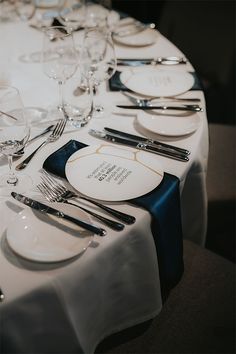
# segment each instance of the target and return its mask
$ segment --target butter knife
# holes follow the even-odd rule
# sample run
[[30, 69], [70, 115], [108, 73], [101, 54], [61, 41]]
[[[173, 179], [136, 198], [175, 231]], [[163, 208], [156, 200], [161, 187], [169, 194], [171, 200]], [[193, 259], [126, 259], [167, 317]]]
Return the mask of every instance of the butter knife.
[[154, 145], [161, 148], [162, 147], [167, 149], [168, 150], [173, 151], [177, 151], [185, 155], [189, 155], [190, 153], [190, 151], [186, 149], [180, 148], [173, 145], [163, 143], [159, 141], [154, 140], [149, 138], [128, 133], [111, 128], [107, 127], [104, 127], [104, 130], [108, 132], [119, 136], [122, 137], [134, 140], [138, 142], [142, 142], [147, 144]]
[[118, 143], [135, 148], [136, 148], [143, 151], [149, 152], [163, 156], [185, 162], [189, 161], [189, 159], [186, 155], [182, 154], [182, 153], [169, 151], [165, 149], [159, 147], [159, 148], [152, 145], [141, 142], [138, 142], [131, 139], [127, 139], [119, 137], [115, 135], [105, 133], [105, 132], [92, 129], [90, 129], [89, 133], [94, 136], [111, 142], [114, 143]]
[[148, 110], [169, 110], [184, 111], [201, 112], [204, 110], [198, 105], [188, 105], [170, 106], [160, 105], [156, 106], [152, 105], [145, 106], [133, 105], [116, 105], [116, 107], [126, 109]]
[[61, 219], [64, 219], [69, 221], [79, 226], [100, 236], [105, 236], [107, 231], [102, 228], [99, 228], [80, 219], [72, 217], [56, 209], [37, 201], [23, 195], [19, 194], [15, 192], [12, 192], [11, 194], [13, 198], [22, 203], [44, 214], [46, 213], [52, 215]]

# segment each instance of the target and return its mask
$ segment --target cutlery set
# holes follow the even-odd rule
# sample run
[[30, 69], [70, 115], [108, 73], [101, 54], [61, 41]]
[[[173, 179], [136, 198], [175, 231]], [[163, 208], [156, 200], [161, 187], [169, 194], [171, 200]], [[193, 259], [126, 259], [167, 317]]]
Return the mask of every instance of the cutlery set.
[[146, 142], [141, 141], [137, 139], [134, 139], [126, 138], [121, 135], [107, 133], [104, 131], [99, 131], [94, 129], [90, 129], [90, 134], [95, 137], [108, 141], [115, 143], [123, 144], [143, 151], [149, 152], [160, 155], [166, 157], [185, 162], [189, 161], [188, 154], [184, 153], [181, 151], [167, 149], [167, 148], [160, 145], [156, 145], [152, 143], [151, 144]]
[[113, 229], [117, 231], [120, 231], [124, 229], [124, 225], [120, 223], [104, 217], [81, 206], [77, 204], [68, 201], [71, 197], [70, 198], [70, 193], [61, 193], [60, 189], [60, 185], [58, 183], [58, 189], [55, 181], [52, 182], [52, 178], [46, 176], [42, 176], [42, 182], [37, 185], [37, 187], [45, 198], [50, 202], [60, 202], [72, 205], [78, 208], [91, 215], [102, 222], [103, 223]]

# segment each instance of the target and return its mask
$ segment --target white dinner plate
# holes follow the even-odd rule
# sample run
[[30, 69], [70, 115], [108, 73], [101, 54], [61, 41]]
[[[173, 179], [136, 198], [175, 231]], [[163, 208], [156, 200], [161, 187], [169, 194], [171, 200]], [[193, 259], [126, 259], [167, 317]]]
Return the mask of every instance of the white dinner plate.
[[[91, 242], [93, 237], [92, 233], [79, 227], [67, 221], [27, 208], [19, 213], [10, 223], [7, 230], [7, 240], [9, 245], [15, 253], [29, 260], [40, 262], [54, 262], [63, 261], [72, 258], [85, 251]], [[54, 207], [70, 215], [81, 219], [90, 223], [90, 219], [87, 214], [75, 207], [61, 203], [54, 203]]]
[[[152, 45], [157, 41], [159, 34], [156, 30], [152, 29], [147, 29], [137, 33], [125, 36], [114, 35], [113, 37], [116, 42], [120, 44], [129, 46], [138, 47], [148, 46]], [[132, 26], [130, 26], [126, 29], [131, 31], [133, 30]], [[120, 31], [125, 30], [125, 28], [121, 28]]]
[[137, 120], [140, 125], [144, 128], [152, 132], [160, 135], [171, 136], [175, 137], [185, 135], [192, 133], [197, 130], [200, 124], [200, 116], [196, 113], [189, 115], [177, 116], [173, 116], [166, 114], [160, 115], [162, 114], [148, 114], [150, 113], [140, 112], [137, 115]]
[[149, 192], [159, 185], [163, 177], [164, 172], [158, 160], [156, 155], [131, 148], [120, 146], [112, 146], [105, 143], [100, 145], [86, 147], [74, 153], [69, 159], [66, 165], [66, 177], [72, 186], [81, 193], [92, 198], [107, 201], [122, 201], [131, 199], [145, 194]]
[[140, 68], [137, 70], [131, 69], [124, 71], [120, 74], [120, 79], [123, 84], [129, 89], [137, 93], [148, 96], [164, 96], [169, 97], [181, 94], [191, 89], [194, 83], [194, 78], [190, 73], [177, 71], [167, 70], [156, 68]]

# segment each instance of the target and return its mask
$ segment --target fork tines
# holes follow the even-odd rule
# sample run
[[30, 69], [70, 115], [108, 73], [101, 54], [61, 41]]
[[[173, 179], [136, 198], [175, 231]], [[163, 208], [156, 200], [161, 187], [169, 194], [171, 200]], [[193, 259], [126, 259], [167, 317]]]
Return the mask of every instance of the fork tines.
[[43, 182], [47, 187], [47, 183], [48, 184], [50, 185], [52, 189], [61, 193], [63, 193], [67, 190], [66, 189], [59, 181], [55, 181], [50, 175], [47, 171], [44, 170], [43, 169], [41, 178]]

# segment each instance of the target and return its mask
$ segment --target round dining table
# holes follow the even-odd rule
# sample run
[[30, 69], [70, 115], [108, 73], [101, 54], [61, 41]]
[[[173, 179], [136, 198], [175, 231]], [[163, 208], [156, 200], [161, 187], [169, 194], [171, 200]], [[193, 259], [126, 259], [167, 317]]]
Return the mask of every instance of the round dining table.
[[[136, 222], [117, 232], [91, 217], [91, 221], [98, 226], [106, 229], [107, 233], [106, 237], [94, 236], [86, 251], [71, 258], [55, 262], [43, 262], [31, 260], [17, 253], [8, 242], [8, 231], [11, 225], [15, 225], [14, 232], [19, 234], [19, 243], [22, 237], [22, 229], [19, 219], [19, 213], [30, 208], [10, 197], [0, 196], [0, 237], [1, 241], [0, 258], [0, 289], [5, 298], [0, 303], [0, 346], [3, 353], [93, 353], [100, 342], [109, 335], [158, 316], [163, 306], [158, 259], [152, 233], [151, 214], [139, 205], [131, 203], [127, 200], [103, 202], [104, 204], [128, 214], [135, 216]], [[24, 170], [16, 172], [32, 177], [32, 185], [21, 193], [36, 199], [40, 194], [36, 186], [40, 181], [41, 171], [46, 158], [72, 140], [91, 146], [101, 144], [101, 140], [89, 133], [91, 129], [102, 130], [106, 127], [141, 136], [146, 136], [167, 144], [171, 144], [190, 151], [189, 161], [184, 162], [156, 154], [147, 153], [161, 165], [164, 172], [177, 177], [179, 181], [179, 185], [182, 237], [204, 246], [207, 223], [207, 206], [206, 179], [208, 155], [208, 128], [204, 94], [201, 87], [182, 93], [180, 97], [200, 99], [201, 112], [194, 113], [198, 118], [198, 128], [188, 134], [169, 136], [148, 130], [140, 124], [144, 110], [123, 109], [116, 106], [121, 104], [132, 105], [119, 89], [112, 89], [111, 80], [101, 83], [94, 97], [95, 103], [101, 103], [104, 107], [104, 113], [99, 117], [92, 117], [88, 124], [79, 129], [68, 124], [60, 139], [43, 147]], [[43, 32], [31, 26], [26, 22], [16, 19], [12, 21], [0, 21], [1, 56], [0, 61], [0, 85], [11, 85], [18, 88], [31, 123], [31, 137], [53, 122], [49, 111], [58, 101], [58, 84], [45, 75], [40, 61], [43, 39]], [[183, 53], [157, 30], [155, 30], [155, 40], [144, 44], [114, 40], [117, 58], [152, 58], [173, 56], [184, 57]], [[183, 75], [187, 72], [197, 75], [188, 59], [186, 63], [173, 65], [155, 64], [155, 70], [165, 70]], [[80, 69], [65, 85], [65, 97], [76, 103], [76, 89], [79, 85]], [[46, 137], [40, 137], [26, 147], [24, 157], [14, 159], [13, 168], [35, 149]], [[8, 169], [7, 158], [0, 155], [0, 174], [6, 173]], [[81, 46], [83, 31], [74, 32], [75, 45]], [[130, 67], [117, 65], [116, 72], [125, 72]], [[137, 174], [136, 179], [137, 186], [146, 184]], [[171, 218], [166, 221], [166, 227], [173, 222]], [[112, 146], [122, 146], [107, 141]], [[91, 210], [100, 211], [93, 206]], [[50, 226], [47, 237], [50, 238]], [[84, 202], [87, 208], [89, 203]]]

